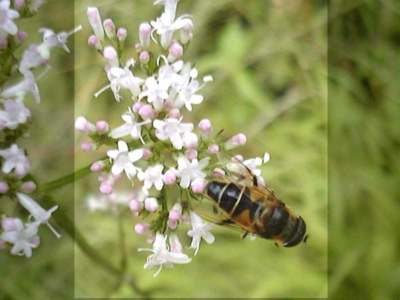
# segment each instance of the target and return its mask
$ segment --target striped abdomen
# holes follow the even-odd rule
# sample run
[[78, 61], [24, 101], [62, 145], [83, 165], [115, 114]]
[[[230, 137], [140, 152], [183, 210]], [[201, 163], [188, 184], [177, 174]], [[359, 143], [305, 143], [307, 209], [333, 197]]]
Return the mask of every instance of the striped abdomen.
[[[306, 228], [305, 224], [302, 218], [291, 215], [285, 204], [277, 199], [273, 201], [262, 199], [255, 200], [251, 198], [251, 193], [249, 187], [237, 185], [233, 183], [228, 183], [213, 181], [207, 185], [207, 195], [216, 202], [219, 207], [226, 212], [230, 219], [239, 225], [245, 230], [249, 232], [254, 233], [264, 238], [278, 240], [282, 242], [285, 247], [295, 246], [304, 239]], [[269, 198], [272, 196], [267, 194], [264, 197]]]

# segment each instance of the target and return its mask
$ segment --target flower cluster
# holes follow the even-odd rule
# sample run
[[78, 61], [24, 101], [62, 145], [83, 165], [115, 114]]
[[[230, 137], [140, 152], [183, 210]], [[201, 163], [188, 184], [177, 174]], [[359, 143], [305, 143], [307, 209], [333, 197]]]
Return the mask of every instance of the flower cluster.
[[[176, 16], [176, 12], [178, 0], [155, 0], [154, 5], [163, 5], [164, 11], [155, 21], [141, 23], [136, 34], [138, 41], [131, 50], [126, 47], [128, 32], [126, 28], [116, 26], [111, 19], [102, 20], [98, 8], [92, 7], [87, 8], [87, 15], [94, 34], [88, 38], [88, 45], [95, 48], [102, 57], [105, 64], [104, 70], [109, 83], [93, 95], [98, 97], [107, 91], [111, 91], [110, 95], [115, 99], [117, 105], [127, 108], [121, 117], [122, 121], [114, 127], [104, 120], [92, 122], [83, 116], [76, 117], [75, 129], [87, 135], [88, 139], [81, 143], [81, 150], [92, 151], [104, 146], [108, 148], [105, 159], [93, 163], [90, 170], [99, 174], [99, 189], [102, 196], [97, 197], [91, 196], [88, 201], [89, 207], [104, 210], [116, 203], [115, 199], [119, 196], [115, 183], [124, 180], [131, 197], [128, 203], [130, 209], [141, 221], [134, 226], [135, 232], [140, 235], [146, 235], [149, 242], [153, 243], [152, 249], [138, 249], [151, 252], [144, 267], [159, 267], [156, 276], [164, 265], [181, 264], [189, 263], [191, 259], [183, 252], [183, 248], [178, 237], [179, 229], [189, 225], [186, 235], [191, 239], [190, 248], [197, 254], [202, 240], [209, 244], [214, 243], [214, 236], [210, 231], [213, 226], [202, 219], [193, 207], [194, 202], [199, 202], [206, 188], [208, 180], [213, 176], [225, 176], [226, 165], [223, 165], [224, 157], [232, 157], [231, 150], [246, 143], [246, 135], [239, 133], [227, 139], [223, 138], [220, 132], [214, 132], [212, 124], [209, 119], [203, 119], [196, 125], [188, 121], [184, 114], [191, 111], [205, 99], [199, 92], [214, 79], [209, 75], [201, 78], [197, 69], [190, 63], [183, 60], [184, 52], [193, 37], [194, 24], [190, 15]], [[239, 156], [232, 158], [232, 163], [239, 160], [262, 181], [260, 167], [269, 157], [246, 160]]]
[[1, 104], [0, 115], [0, 197], [7, 198], [26, 209], [29, 214], [28, 222], [24, 223], [20, 218], [3, 215], [1, 220], [0, 249], [11, 247], [10, 252], [14, 255], [23, 255], [29, 258], [32, 254], [32, 249], [39, 245], [38, 229], [41, 224], [46, 224], [56, 236], [60, 236], [49, 223], [50, 215], [57, 209], [57, 205], [47, 211], [28, 195], [36, 190], [36, 183], [31, 173], [31, 164], [26, 152], [16, 143], [25, 134], [29, 127], [31, 120], [31, 112], [25, 103], [31, 95], [36, 102], [40, 102], [40, 96], [37, 81], [48, 72], [50, 55], [53, 48], [61, 48], [68, 52], [69, 50], [66, 44], [69, 36], [78, 30], [56, 33], [52, 29], [43, 28], [38, 31], [43, 35], [40, 43], [27, 45], [19, 58], [16, 53], [22, 47], [27, 36], [26, 32], [20, 31], [16, 23], [17, 18], [29, 17], [37, 12], [43, 1], [39, 0], [25, 1], [14, 1], [13, 5], [7, 0], [0, 0], [0, 100]]

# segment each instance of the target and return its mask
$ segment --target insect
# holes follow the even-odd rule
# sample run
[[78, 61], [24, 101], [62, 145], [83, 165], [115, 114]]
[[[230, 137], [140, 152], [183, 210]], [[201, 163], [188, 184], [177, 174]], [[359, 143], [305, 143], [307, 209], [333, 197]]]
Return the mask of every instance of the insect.
[[235, 223], [245, 231], [245, 237], [249, 232], [265, 239], [271, 239], [285, 247], [292, 247], [307, 239], [306, 230], [306, 225], [302, 217], [294, 215], [292, 211], [280, 200], [276, 197], [273, 191], [267, 187], [259, 184], [256, 176], [254, 176], [248, 168], [244, 167], [250, 176], [245, 176], [241, 174], [235, 178], [227, 177], [229, 176], [215, 178], [209, 182], [205, 190], [206, 196], [214, 201], [216, 206], [222, 211], [225, 218], [220, 224], [224, 224]]

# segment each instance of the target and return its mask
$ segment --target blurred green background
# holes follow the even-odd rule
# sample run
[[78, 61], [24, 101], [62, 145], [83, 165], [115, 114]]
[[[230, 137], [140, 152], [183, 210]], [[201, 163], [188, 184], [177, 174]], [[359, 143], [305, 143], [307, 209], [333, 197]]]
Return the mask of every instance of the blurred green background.
[[[152, 277], [153, 271], [143, 270], [146, 254], [135, 251], [146, 243], [133, 232], [134, 221], [125, 214], [120, 218], [110, 213], [89, 213], [84, 202], [86, 195], [96, 190], [96, 177], [91, 177], [53, 193], [55, 200], [62, 206], [54, 221], [65, 231], [62, 240], [56, 240], [46, 230], [42, 230], [42, 244], [30, 261], [0, 253], [1, 272], [5, 275], [0, 281], [0, 299], [68, 299], [72, 297], [141, 297], [136, 287], [153, 297], [243, 297], [325, 298], [328, 294], [328, 273], [329, 277], [329, 296], [338, 299], [395, 299], [399, 297], [399, 246], [395, 197], [399, 194], [396, 186], [400, 161], [396, 152], [400, 145], [397, 131], [399, 104], [399, 22], [400, 8], [396, 1], [332, 1], [328, 14], [326, 1], [209, 0], [199, 1], [180, 0], [179, 13], [193, 13], [196, 34], [184, 59], [195, 62], [201, 74], [212, 74], [216, 80], [202, 91], [207, 99], [189, 117], [194, 123], [207, 116], [217, 128], [225, 128], [228, 133], [243, 132], [248, 135], [248, 145], [239, 151], [249, 157], [260, 155], [268, 150], [272, 160], [264, 167], [263, 175], [281, 198], [306, 220], [310, 235], [307, 244], [291, 249], [276, 248], [272, 243], [262, 240], [241, 240], [239, 233], [220, 227], [215, 228], [216, 242], [212, 245], [203, 245], [191, 264], [163, 270], [157, 279]], [[44, 25], [60, 30], [73, 28], [73, 22], [84, 25], [84, 31], [75, 36], [75, 56], [67, 55], [60, 50], [54, 56], [52, 73], [40, 82], [44, 102], [35, 108], [32, 134], [35, 139], [29, 139], [35, 171], [43, 182], [73, 171], [71, 161], [75, 158], [75, 168], [83, 167], [97, 157], [79, 152], [80, 135], [73, 140], [73, 106], [75, 102], [75, 115], [86, 115], [90, 119], [107, 118], [113, 126], [119, 124], [119, 115], [127, 107], [116, 104], [110, 92], [105, 93], [97, 100], [92, 94], [106, 83], [101, 60], [86, 44], [89, 28], [85, 14], [87, 5], [98, 5], [103, 17], [112, 17], [117, 25], [128, 28], [130, 45], [135, 41], [138, 24], [158, 16], [161, 9], [144, 0], [116, 0], [76, 1], [63, 1], [49, 0], [38, 16], [23, 22], [29, 32]], [[75, 247], [69, 235], [73, 218], [77, 227]], [[329, 178], [329, 216], [328, 211], [328, 174]], [[329, 252], [328, 247], [328, 218], [329, 222]]]

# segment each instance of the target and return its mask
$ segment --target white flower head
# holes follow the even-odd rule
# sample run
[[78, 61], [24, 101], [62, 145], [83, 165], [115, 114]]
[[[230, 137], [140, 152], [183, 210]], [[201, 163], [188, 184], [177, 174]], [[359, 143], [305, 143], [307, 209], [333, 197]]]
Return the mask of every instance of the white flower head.
[[212, 225], [203, 221], [200, 216], [193, 212], [191, 212], [190, 215], [190, 220], [192, 227], [192, 229], [187, 232], [188, 236], [192, 237], [191, 248], [196, 250], [195, 251], [195, 255], [197, 254], [200, 245], [201, 239], [204, 239], [208, 244], [212, 244], [215, 240], [215, 238], [211, 232], [210, 231]]
[[180, 178], [180, 186], [183, 188], [188, 188], [192, 180], [198, 179], [202, 179], [206, 177], [206, 174], [202, 171], [208, 164], [209, 158], [205, 158], [199, 161], [196, 158], [191, 161], [186, 157], [182, 155], [178, 159], [178, 175]]
[[141, 181], [144, 181], [144, 188], [147, 190], [151, 188], [153, 185], [159, 192], [162, 188], [164, 184], [163, 179], [163, 175], [162, 173], [164, 166], [160, 164], [156, 164], [158, 165], [151, 166], [147, 168], [145, 172], [139, 172], [138, 177]]
[[129, 112], [124, 113], [121, 117], [125, 123], [125, 124], [122, 125], [112, 130], [110, 134], [111, 137], [116, 139], [119, 138], [129, 135], [133, 138], [136, 139], [140, 139], [144, 145], [144, 142], [141, 135], [141, 128], [143, 125], [151, 123], [151, 120], [146, 120], [142, 122], [137, 122], [136, 119], [135, 115], [133, 114], [131, 110], [127, 111]]
[[47, 28], [42, 28], [38, 31], [43, 34], [43, 42], [38, 48], [45, 53], [49, 53], [50, 49], [56, 47], [62, 48], [63, 49], [68, 53], [70, 53], [70, 51], [66, 44], [67, 44], [68, 38], [73, 34], [81, 30], [83, 26], [77, 26], [76, 28], [68, 32], [64, 32], [56, 33], [51, 29]]
[[8, 34], [12, 35], [16, 35], [18, 31], [18, 29], [15, 23], [14, 24], [14, 19], [18, 18], [19, 14], [16, 10], [10, 9], [10, 1], [8, 0], [1, 0], [0, 3], [0, 37], [4, 37]]
[[15, 229], [3, 232], [0, 236], [0, 239], [12, 244], [14, 245], [11, 249], [11, 254], [16, 255], [30, 257], [32, 256], [32, 248], [36, 248], [40, 242], [39, 236], [37, 235], [38, 229], [40, 222], [28, 223], [24, 225], [20, 219], [15, 219]]
[[50, 230], [54, 233], [57, 238], [59, 238], [62, 236], [50, 225], [49, 220], [53, 212], [58, 209], [58, 205], [54, 206], [47, 211], [38, 204], [37, 202], [27, 195], [22, 193], [17, 193], [18, 202], [26, 209], [35, 220], [35, 221], [40, 223], [41, 224], [46, 224]]
[[2, 172], [8, 174], [14, 169], [17, 175], [22, 176], [26, 175], [29, 171], [30, 167], [30, 163], [23, 150], [19, 148], [16, 144], [12, 144], [9, 148], [0, 150], [0, 155], [4, 160], [2, 166]]
[[156, 111], [161, 111], [163, 108], [165, 100], [169, 98], [168, 89], [170, 85], [170, 81], [166, 79], [162, 78], [157, 79], [153, 76], [146, 78], [144, 85], [144, 90], [140, 93], [139, 98], [140, 99], [147, 97], [147, 101], [152, 104]]
[[169, 139], [174, 147], [179, 150], [183, 148], [184, 142], [184, 137], [185, 133], [193, 131], [193, 124], [189, 123], [181, 123], [182, 119], [179, 120], [174, 118], [168, 118], [163, 121], [161, 120], [154, 120], [153, 125], [156, 130], [156, 135], [158, 139], [163, 141]]
[[16, 129], [20, 123], [21, 124], [25, 123], [31, 115], [30, 109], [26, 108], [21, 98], [17, 98], [15, 101], [10, 99], [4, 101], [4, 110], [0, 110], [0, 122], [6, 127], [12, 129]]
[[133, 164], [142, 158], [143, 154], [143, 149], [136, 149], [132, 151], [129, 151], [128, 146], [124, 141], [120, 140], [118, 143], [118, 149], [110, 150], [107, 153], [108, 157], [113, 160], [113, 165], [111, 171], [113, 175], [118, 175], [124, 172], [129, 179], [134, 178], [139, 169]]
[[141, 248], [137, 251], [148, 251], [153, 253], [148, 257], [144, 267], [146, 269], [158, 266], [160, 266], [154, 275], [154, 277], [158, 275], [162, 269], [163, 265], [170, 266], [176, 264], [185, 264], [190, 262], [191, 260], [187, 255], [179, 251], [179, 247], [176, 243], [176, 239], [172, 238], [173, 244], [168, 247], [167, 242], [167, 237], [162, 234], [157, 232], [153, 245], [153, 249], [145, 249]]

